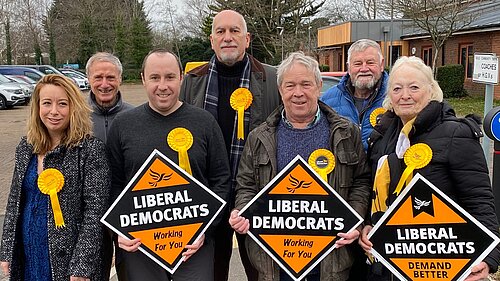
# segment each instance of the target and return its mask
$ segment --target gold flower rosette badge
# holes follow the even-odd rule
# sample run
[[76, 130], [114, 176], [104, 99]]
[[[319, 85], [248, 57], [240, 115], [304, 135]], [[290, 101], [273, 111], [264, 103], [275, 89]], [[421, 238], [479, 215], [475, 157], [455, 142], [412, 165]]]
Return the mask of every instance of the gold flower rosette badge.
[[62, 173], [58, 169], [50, 168], [45, 170], [39, 175], [37, 183], [40, 190], [43, 194], [49, 195], [54, 216], [56, 228], [64, 227], [65, 225], [61, 209], [59, 202], [57, 193], [62, 190], [64, 183], [64, 178]]
[[402, 175], [394, 192], [394, 194], [399, 195], [403, 187], [405, 181], [407, 186], [413, 177], [413, 171], [416, 169], [420, 169], [426, 166], [430, 163], [433, 154], [431, 148], [427, 144], [423, 143], [417, 143], [417, 144], [410, 146], [406, 151], [404, 155], [404, 161], [407, 166]]
[[179, 166], [192, 176], [192, 173], [189, 161], [188, 153], [187, 152], [193, 143], [193, 136], [190, 131], [184, 128], [179, 127], [174, 129], [168, 134], [167, 139], [168, 144], [174, 151], [178, 152]]
[[237, 88], [231, 95], [230, 100], [230, 104], [233, 109], [237, 111], [237, 139], [244, 139], [244, 111], [249, 108], [252, 102], [253, 98], [252, 94], [248, 89], [244, 88]]
[[386, 111], [386, 109], [379, 107], [372, 111], [372, 112], [369, 119], [372, 126], [373, 127], [375, 127], [377, 123], [378, 119], [379, 116], [384, 114]]
[[318, 149], [313, 151], [310, 156], [308, 160], [308, 164], [319, 174], [324, 181], [327, 181], [327, 175], [332, 172], [335, 166], [335, 161], [334, 156], [332, 152], [326, 149]]

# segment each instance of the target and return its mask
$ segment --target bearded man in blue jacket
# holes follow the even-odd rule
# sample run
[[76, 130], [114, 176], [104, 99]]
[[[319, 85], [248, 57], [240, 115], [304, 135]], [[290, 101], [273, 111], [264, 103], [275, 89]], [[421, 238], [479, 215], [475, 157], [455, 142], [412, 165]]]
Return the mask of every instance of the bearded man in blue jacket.
[[348, 73], [341, 80], [339, 84], [329, 89], [320, 99], [335, 110], [339, 114], [347, 118], [360, 127], [363, 145], [366, 152], [367, 149], [367, 140], [373, 129], [370, 119], [371, 114], [376, 108], [381, 108], [386, 92], [386, 88], [388, 75], [384, 70], [384, 60], [381, 49], [378, 43], [369, 39], [360, 39], [351, 45], [348, 51]]

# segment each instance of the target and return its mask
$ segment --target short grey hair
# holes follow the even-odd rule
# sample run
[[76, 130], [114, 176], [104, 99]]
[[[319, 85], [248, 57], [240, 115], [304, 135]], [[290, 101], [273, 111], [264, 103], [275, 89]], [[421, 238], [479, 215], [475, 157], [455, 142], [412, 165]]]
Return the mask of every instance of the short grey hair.
[[421, 72], [423, 74], [427, 81], [423, 81], [429, 83], [430, 90], [431, 96], [430, 101], [434, 100], [439, 102], [443, 102], [443, 93], [438, 83], [435, 79], [431, 68], [424, 63], [422, 59], [414, 56], [409, 57], [405, 56], [401, 56], [401, 57], [397, 59], [393, 67], [389, 76], [387, 90], [387, 94], [384, 99], [383, 103], [383, 107], [388, 110], [392, 110], [393, 108], [391, 103], [390, 94], [393, 83], [394, 77], [398, 75], [398, 71], [401, 67], [406, 66], [411, 67], [417, 71]]
[[376, 49], [379, 55], [380, 60], [379, 62], [381, 63], [383, 59], [382, 51], [381, 50], [380, 45], [376, 42], [370, 39], [360, 39], [352, 44], [348, 50], [348, 61], [347, 59], [348, 65], [350, 62], [352, 53], [355, 52], [360, 52], [364, 51], [368, 48], [371, 47]]
[[283, 77], [284, 73], [288, 71], [293, 65], [293, 64], [297, 63], [301, 64], [306, 67], [306, 69], [312, 72], [315, 78], [316, 85], [320, 85], [321, 81], [321, 75], [318, 62], [313, 58], [304, 54], [304, 53], [300, 51], [298, 52], [294, 52], [289, 54], [287, 58], [280, 63], [277, 70], [277, 80], [278, 86], [282, 86], [281, 85], [283, 81]]
[[111, 63], [118, 69], [119, 75], [121, 78], [123, 71], [123, 67], [119, 59], [114, 55], [110, 53], [106, 52], [98, 52], [91, 56], [87, 62], [86, 67], [86, 72], [87, 76], [90, 76], [89, 70], [93, 63], [98, 62], [107, 62]]

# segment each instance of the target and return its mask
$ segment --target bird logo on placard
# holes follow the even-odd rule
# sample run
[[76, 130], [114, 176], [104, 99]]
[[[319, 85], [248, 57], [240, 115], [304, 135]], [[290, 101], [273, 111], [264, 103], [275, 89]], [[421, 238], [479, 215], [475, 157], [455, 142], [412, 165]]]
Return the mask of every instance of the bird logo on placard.
[[421, 207], [426, 207], [430, 205], [431, 201], [429, 201], [421, 200], [415, 197], [414, 199], [414, 203], [415, 203], [414, 207], [416, 210], [420, 210]]
[[158, 184], [163, 181], [167, 181], [171, 178], [173, 173], [166, 175], [166, 173], [159, 173], [152, 170], [150, 170], [150, 173], [149, 173], [153, 181], [150, 181], [149, 184], [154, 187], [157, 187]]
[[302, 188], [308, 188], [311, 186], [312, 182], [306, 182], [303, 180], [300, 181], [296, 178], [291, 175], [290, 176], [289, 180], [292, 186], [293, 187], [287, 187], [287, 190], [292, 193], [294, 193], [297, 189]]

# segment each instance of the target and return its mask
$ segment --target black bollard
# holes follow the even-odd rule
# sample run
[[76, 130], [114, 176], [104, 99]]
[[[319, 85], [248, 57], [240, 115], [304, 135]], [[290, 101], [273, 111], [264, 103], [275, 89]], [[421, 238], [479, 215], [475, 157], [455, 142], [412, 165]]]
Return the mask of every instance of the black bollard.
[[500, 107], [496, 107], [491, 110], [487, 114], [484, 119], [483, 128], [485, 133], [488, 137], [494, 141], [493, 169], [492, 181], [492, 185], [493, 191], [495, 198], [495, 205], [497, 216], [500, 223]]

